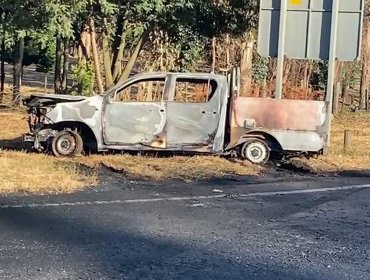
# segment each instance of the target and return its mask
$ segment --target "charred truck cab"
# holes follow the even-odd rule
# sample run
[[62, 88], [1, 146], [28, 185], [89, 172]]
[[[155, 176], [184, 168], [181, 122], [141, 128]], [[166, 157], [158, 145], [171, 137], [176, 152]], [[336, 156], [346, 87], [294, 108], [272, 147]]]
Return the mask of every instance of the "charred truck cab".
[[34, 148], [39, 151], [52, 151], [55, 156], [74, 156], [85, 151], [99, 152], [112, 150], [133, 151], [177, 151], [224, 155], [233, 154], [257, 164], [264, 164], [269, 160], [271, 153], [284, 154], [320, 154], [325, 148], [327, 140], [327, 104], [322, 101], [281, 100], [244, 97], [239, 96], [238, 79], [235, 74], [226, 77], [221, 75], [196, 73], [141, 74], [111, 88], [102, 96], [85, 97], [81, 96], [46, 95], [33, 95], [23, 101], [29, 110], [29, 119], [30, 133], [24, 136], [24, 141], [33, 143]]

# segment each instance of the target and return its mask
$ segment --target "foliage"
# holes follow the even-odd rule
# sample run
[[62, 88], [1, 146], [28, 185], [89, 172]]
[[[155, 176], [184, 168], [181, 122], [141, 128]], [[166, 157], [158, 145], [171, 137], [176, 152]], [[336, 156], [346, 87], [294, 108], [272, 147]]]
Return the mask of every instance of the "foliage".
[[[217, 68], [221, 69], [240, 63], [245, 42], [256, 41], [257, 31], [259, 0], [230, 0], [226, 1], [202, 0], [61, 0], [0, 0], [1, 28], [5, 28], [6, 61], [14, 63], [14, 58], [18, 57], [16, 45], [20, 38], [25, 38], [25, 49], [23, 65], [37, 64], [37, 71], [48, 72], [53, 69], [56, 59], [56, 36], [60, 36], [63, 42], [68, 39], [76, 47], [75, 54], [79, 52], [81, 64], [73, 66], [73, 80], [80, 84], [84, 94], [88, 93], [97, 76], [96, 62], [102, 69], [102, 76], [106, 78], [105, 87], [128, 77], [132, 70], [175, 71], [197, 71], [204, 65], [211, 65], [212, 39], [216, 38], [217, 44], [225, 44], [225, 36], [232, 41], [227, 45], [217, 46]], [[253, 60], [252, 78], [255, 83], [260, 84], [265, 80], [272, 80], [273, 75], [272, 63], [255, 53]], [[326, 86], [327, 74], [327, 62], [314, 62], [311, 85], [319, 85], [323, 90]], [[355, 88], [360, 82], [361, 65], [357, 62], [350, 70], [350, 86]], [[91, 21], [96, 33], [95, 43], [99, 52], [95, 58], [92, 54]], [[303, 75], [302, 67], [299, 73], [290, 72], [288, 80], [299, 80]], [[82, 35], [90, 35], [86, 46], [82, 44]], [[111, 82], [107, 81], [108, 74], [112, 74]]]
[[41, 72], [47, 73], [51, 71], [53, 68], [55, 61], [55, 44], [53, 44], [45, 48], [40, 48], [39, 51], [39, 55], [36, 67], [36, 71]]
[[317, 85], [321, 87], [319, 88], [326, 89], [327, 85], [328, 73], [328, 61], [318, 61], [317, 64], [316, 77], [317, 75]]
[[268, 67], [268, 59], [264, 58], [257, 54], [254, 58], [252, 78], [257, 82], [260, 84], [264, 81], [265, 81], [268, 75], [269, 68]]
[[87, 96], [90, 92], [90, 88], [93, 78], [93, 68], [91, 64], [77, 64], [72, 66], [72, 79], [76, 82], [82, 86], [82, 94]]

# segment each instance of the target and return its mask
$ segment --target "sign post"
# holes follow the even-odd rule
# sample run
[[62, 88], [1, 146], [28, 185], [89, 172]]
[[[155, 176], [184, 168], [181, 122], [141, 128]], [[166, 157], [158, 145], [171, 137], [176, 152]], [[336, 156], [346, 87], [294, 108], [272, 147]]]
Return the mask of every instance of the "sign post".
[[325, 101], [327, 102], [329, 110], [328, 114], [327, 125], [327, 149], [331, 148], [330, 147], [331, 133], [331, 129], [333, 108], [334, 90], [336, 62], [337, 60], [337, 45], [338, 23], [338, 19], [339, 7], [338, 0], [333, 0], [332, 7], [331, 33], [330, 42], [330, 46], [328, 66], [327, 86], [326, 91]]
[[278, 55], [276, 77], [276, 89], [275, 98], [277, 99], [281, 99], [282, 97], [282, 90], [283, 82], [284, 68], [285, 52], [286, 22], [287, 16], [286, 18], [287, 10], [287, 1], [289, 0], [281, 0], [280, 11], [280, 22], [279, 26], [280, 26], [279, 30]]

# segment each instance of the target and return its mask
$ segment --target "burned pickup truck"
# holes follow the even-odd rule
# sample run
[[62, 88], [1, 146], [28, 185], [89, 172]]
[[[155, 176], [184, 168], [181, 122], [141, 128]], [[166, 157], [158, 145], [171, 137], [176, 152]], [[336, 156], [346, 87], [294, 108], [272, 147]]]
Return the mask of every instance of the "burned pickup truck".
[[283, 100], [240, 97], [236, 77], [212, 74], [162, 73], [137, 75], [109, 89], [104, 95], [94, 97], [35, 94], [24, 100], [24, 105], [28, 106], [30, 133], [23, 136], [25, 142], [33, 142], [34, 148], [40, 151], [51, 151], [56, 156], [74, 156], [83, 152], [100, 152], [113, 150], [128, 151], [165, 151], [227, 155], [234, 155], [248, 160], [256, 164], [265, 164], [272, 154], [320, 154], [326, 146], [327, 134], [327, 104], [322, 101]]

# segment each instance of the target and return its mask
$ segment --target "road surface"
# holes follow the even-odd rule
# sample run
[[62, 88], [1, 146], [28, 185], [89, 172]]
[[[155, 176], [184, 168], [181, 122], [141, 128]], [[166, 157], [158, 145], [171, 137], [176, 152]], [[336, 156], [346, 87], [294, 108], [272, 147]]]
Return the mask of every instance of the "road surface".
[[285, 280], [310, 279], [370, 279], [370, 184], [370, 179], [366, 178], [300, 178], [298, 182], [251, 181], [235, 180], [186, 184], [170, 183], [164, 185], [109, 179], [98, 189], [71, 195], [39, 197], [27, 197], [17, 196], [0, 198], [0, 279], [171, 279], [281, 279]]

